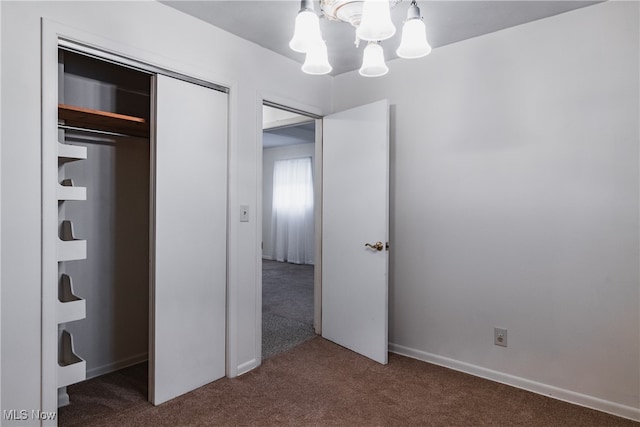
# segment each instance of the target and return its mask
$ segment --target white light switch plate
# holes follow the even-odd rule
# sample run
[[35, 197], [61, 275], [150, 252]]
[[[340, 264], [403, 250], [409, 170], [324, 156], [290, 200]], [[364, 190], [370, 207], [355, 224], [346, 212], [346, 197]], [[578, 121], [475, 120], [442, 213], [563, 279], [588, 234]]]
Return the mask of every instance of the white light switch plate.
[[249, 205], [240, 205], [240, 222], [249, 222]]

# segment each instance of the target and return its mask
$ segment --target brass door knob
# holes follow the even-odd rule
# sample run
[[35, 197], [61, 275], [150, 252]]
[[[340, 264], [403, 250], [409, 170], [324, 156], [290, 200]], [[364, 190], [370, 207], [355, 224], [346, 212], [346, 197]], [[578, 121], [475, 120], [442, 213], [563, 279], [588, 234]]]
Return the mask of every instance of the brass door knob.
[[374, 249], [378, 251], [382, 251], [384, 248], [384, 244], [381, 242], [379, 241], [374, 244], [373, 245], [369, 243], [365, 243], [365, 247], [368, 247]]

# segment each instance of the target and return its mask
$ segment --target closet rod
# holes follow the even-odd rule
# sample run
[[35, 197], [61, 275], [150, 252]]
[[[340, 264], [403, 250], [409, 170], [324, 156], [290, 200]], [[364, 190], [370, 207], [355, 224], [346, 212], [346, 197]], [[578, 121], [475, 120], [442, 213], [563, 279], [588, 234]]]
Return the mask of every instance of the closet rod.
[[58, 128], [61, 129], [75, 131], [91, 133], [119, 137], [131, 137], [133, 136], [121, 133], [99, 130], [95, 129], [78, 127], [60, 124], [58, 124]]

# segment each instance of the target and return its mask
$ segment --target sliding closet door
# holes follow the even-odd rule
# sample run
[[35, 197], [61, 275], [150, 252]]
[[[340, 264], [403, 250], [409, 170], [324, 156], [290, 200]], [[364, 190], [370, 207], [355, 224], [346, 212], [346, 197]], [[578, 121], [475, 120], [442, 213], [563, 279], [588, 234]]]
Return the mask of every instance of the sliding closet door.
[[157, 405], [215, 380], [225, 375], [226, 262], [227, 138], [227, 94], [166, 76], [158, 75], [155, 81], [155, 165], [154, 211], [152, 249], [152, 276], [150, 342], [150, 401]]

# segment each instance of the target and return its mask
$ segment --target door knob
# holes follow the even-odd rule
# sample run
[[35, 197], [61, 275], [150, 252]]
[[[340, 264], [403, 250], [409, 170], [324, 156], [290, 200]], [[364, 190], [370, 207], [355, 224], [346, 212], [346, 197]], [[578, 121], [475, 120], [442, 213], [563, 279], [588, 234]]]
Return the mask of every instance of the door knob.
[[365, 243], [365, 247], [368, 247], [374, 249], [378, 251], [382, 251], [384, 247], [384, 244], [381, 242], [379, 241], [374, 244], [373, 245], [369, 243]]

